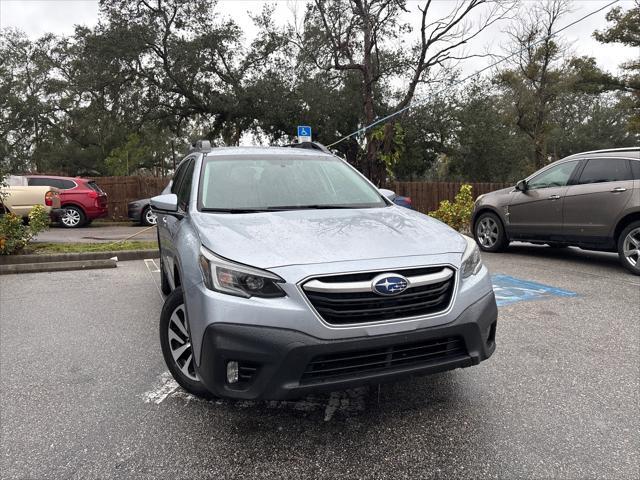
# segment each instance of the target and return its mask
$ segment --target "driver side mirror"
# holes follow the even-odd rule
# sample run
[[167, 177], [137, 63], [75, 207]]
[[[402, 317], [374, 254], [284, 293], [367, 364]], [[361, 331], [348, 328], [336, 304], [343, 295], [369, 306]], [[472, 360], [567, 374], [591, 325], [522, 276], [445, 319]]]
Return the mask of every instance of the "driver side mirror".
[[150, 199], [150, 203], [153, 209], [159, 211], [160, 213], [173, 214], [178, 211], [178, 199], [176, 194], [170, 193], [156, 196]]
[[394, 191], [387, 189], [379, 189], [379, 192], [385, 197], [392, 202], [395, 197], [396, 197], [396, 193]]
[[523, 192], [527, 190], [528, 188], [527, 181], [525, 180], [521, 180], [517, 182], [516, 187], [515, 185], [516, 190]]

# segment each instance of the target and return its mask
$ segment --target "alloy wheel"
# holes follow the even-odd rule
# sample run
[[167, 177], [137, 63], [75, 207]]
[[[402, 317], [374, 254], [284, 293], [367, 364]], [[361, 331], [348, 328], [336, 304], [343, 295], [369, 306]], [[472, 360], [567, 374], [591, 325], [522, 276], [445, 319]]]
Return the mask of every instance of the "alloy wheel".
[[183, 304], [181, 304], [172, 312], [168, 326], [168, 335], [169, 345], [173, 359], [176, 365], [185, 376], [194, 381], [199, 381], [195, 371], [193, 359], [193, 351], [190, 336], [186, 319], [186, 312]]
[[640, 226], [630, 231], [625, 238], [623, 244], [623, 253], [626, 259], [632, 266], [636, 267], [640, 266]]
[[496, 222], [491, 218], [485, 216], [478, 224], [476, 228], [477, 237], [482, 246], [486, 248], [490, 248], [494, 246], [498, 240], [499, 234], [499, 228]]
[[81, 221], [81, 215], [78, 210], [69, 208], [70, 209], [65, 209], [65, 213], [62, 215], [61, 220], [64, 225], [68, 227], [74, 227], [78, 225]]
[[147, 208], [146, 212], [145, 213], [145, 220], [147, 224], [152, 225], [156, 225], [157, 223], [157, 216], [154, 211], [150, 208]]

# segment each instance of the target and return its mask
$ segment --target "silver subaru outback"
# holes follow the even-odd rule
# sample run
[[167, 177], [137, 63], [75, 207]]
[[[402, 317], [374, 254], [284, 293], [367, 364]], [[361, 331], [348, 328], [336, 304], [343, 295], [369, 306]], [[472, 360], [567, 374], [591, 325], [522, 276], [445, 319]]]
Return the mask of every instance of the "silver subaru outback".
[[387, 197], [393, 192], [379, 190], [347, 163], [316, 144], [300, 144], [296, 147], [211, 148], [204, 141], [178, 165], [170, 193], [152, 198], [151, 203], [158, 216], [162, 290], [167, 295], [160, 319], [160, 338], [164, 359], [177, 382], [190, 392], [203, 397], [218, 396], [246, 399], [280, 399], [298, 397], [317, 390], [336, 390], [475, 365], [491, 356], [495, 349], [497, 309], [490, 279], [474, 241], [432, 218], [393, 204]]

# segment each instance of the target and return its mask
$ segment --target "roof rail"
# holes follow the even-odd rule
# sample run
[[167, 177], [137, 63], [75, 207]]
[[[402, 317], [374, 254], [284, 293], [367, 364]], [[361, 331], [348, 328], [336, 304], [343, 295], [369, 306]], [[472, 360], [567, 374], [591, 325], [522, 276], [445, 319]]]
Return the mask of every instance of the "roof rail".
[[203, 140], [198, 140], [192, 144], [191, 149], [190, 147], [189, 153], [196, 152], [207, 153], [212, 151], [212, 149], [211, 144], [209, 140], [201, 139]]
[[320, 143], [316, 142], [298, 142], [300, 143], [295, 143], [284, 145], [284, 147], [297, 148], [312, 150], [318, 150], [328, 154], [332, 155], [331, 151], [327, 147]]
[[[597, 154], [616, 153], [631, 152], [635, 152], [640, 151], [640, 147], [624, 147], [620, 148], [614, 148], [595, 150], [580, 152], [570, 155], [570, 157], [583, 155], [588, 154]], [[564, 157], [567, 158], [569, 157]]]

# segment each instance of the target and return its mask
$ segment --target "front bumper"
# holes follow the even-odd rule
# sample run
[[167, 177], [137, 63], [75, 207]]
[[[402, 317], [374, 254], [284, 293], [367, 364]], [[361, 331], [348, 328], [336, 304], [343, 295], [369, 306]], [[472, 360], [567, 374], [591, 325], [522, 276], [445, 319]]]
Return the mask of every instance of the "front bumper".
[[[493, 292], [489, 293], [463, 311], [455, 320], [444, 325], [392, 334], [336, 340], [324, 340], [293, 330], [259, 326], [222, 323], [209, 324], [204, 333], [198, 373], [203, 383], [214, 395], [244, 399], [280, 399], [300, 397], [311, 392], [338, 390], [365, 384], [380, 383], [407, 376], [429, 374], [478, 364], [491, 356], [495, 349], [495, 334], [497, 318], [497, 309]], [[423, 354], [420, 361], [381, 364], [377, 361], [375, 368], [346, 367], [346, 371], [340, 375], [327, 378], [308, 378], [309, 365], [320, 357], [327, 358], [337, 355], [341, 358], [357, 358], [382, 350], [392, 352], [395, 347], [438, 344], [440, 339], [457, 339], [462, 347], [448, 355]], [[226, 366], [229, 361], [239, 362], [242, 374], [249, 379], [234, 385], [227, 383]]]
[[131, 203], [129, 204], [128, 205], [128, 218], [132, 221], [136, 222], [140, 222], [141, 221], [141, 217], [142, 211], [145, 206], [146, 205], [139, 204], [135, 204]]

